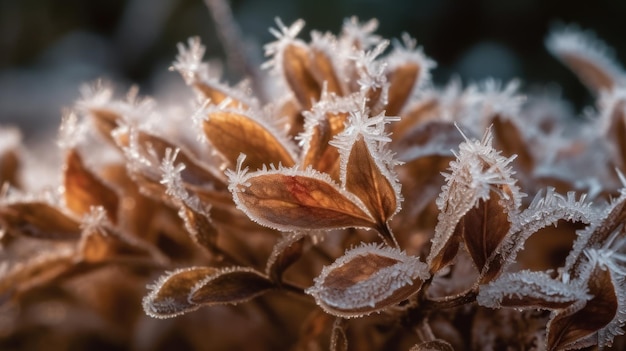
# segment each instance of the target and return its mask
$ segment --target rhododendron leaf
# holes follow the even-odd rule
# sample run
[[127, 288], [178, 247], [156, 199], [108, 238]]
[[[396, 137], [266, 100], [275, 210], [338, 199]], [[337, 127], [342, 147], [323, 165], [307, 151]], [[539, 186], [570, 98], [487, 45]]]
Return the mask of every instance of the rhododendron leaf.
[[364, 245], [348, 251], [331, 265], [324, 267], [323, 271], [315, 280], [315, 285], [307, 290], [308, 294], [312, 295], [320, 306], [329, 313], [341, 317], [356, 317], [380, 311], [386, 308], [397, 304], [411, 296], [419, 290], [423, 281], [429, 277], [426, 265], [416, 257], [410, 256], [397, 249], [372, 245]]
[[35, 238], [59, 240], [75, 240], [79, 238], [81, 231], [79, 222], [70, 217], [48, 203], [42, 202], [29, 202], [19, 203], [0, 205], [0, 221], [9, 233], [15, 235], [22, 235]]
[[266, 274], [275, 282], [280, 283], [283, 272], [299, 259], [302, 255], [306, 238], [305, 233], [295, 233], [293, 234], [285, 234], [281, 240], [275, 244], [266, 266]]
[[554, 279], [544, 272], [520, 271], [522, 272], [509, 273], [502, 276], [498, 279], [480, 287], [479, 293], [477, 297], [477, 302], [483, 306], [493, 308], [509, 307], [529, 309], [562, 309], [580, 301], [587, 301], [591, 296], [587, 294], [585, 290], [576, 288], [570, 284]]
[[64, 177], [64, 196], [67, 207], [79, 216], [89, 213], [90, 209], [95, 206], [102, 206], [106, 211], [107, 215], [112, 222], [117, 222], [118, 213], [119, 197], [115, 191], [85, 166], [78, 151], [74, 149], [70, 149], [66, 155], [66, 159]]
[[310, 109], [315, 101], [319, 100], [321, 93], [321, 86], [310, 69], [311, 65], [312, 54], [310, 48], [302, 44], [296, 43], [285, 45], [282, 55], [282, 66], [285, 78], [291, 89], [301, 105], [306, 110]]
[[327, 229], [351, 227], [371, 227], [375, 225], [374, 221], [364, 209], [356, 203], [357, 199], [350, 194], [342, 190], [329, 178], [310, 169], [303, 171], [292, 169], [280, 169], [269, 171], [260, 171], [252, 173], [238, 172], [239, 174], [232, 172], [228, 174], [231, 179], [230, 189], [237, 205], [252, 219], [262, 225], [279, 230], [287, 231], [317, 229]]
[[178, 315], [198, 309], [200, 305], [189, 302], [189, 295], [193, 288], [202, 280], [218, 272], [218, 269], [209, 267], [192, 267], [174, 271], [163, 276], [156, 282], [150, 286], [151, 292], [143, 299], [143, 306], [146, 313], [151, 316], [157, 318], [166, 318], [178, 316]]
[[447, 342], [443, 340], [437, 339], [435, 340], [423, 342], [412, 347], [409, 351], [454, 351], [454, 348]]
[[398, 115], [404, 106], [412, 91], [414, 86], [418, 82], [418, 78], [421, 72], [421, 68], [416, 62], [405, 62], [407, 63], [397, 65], [392, 71], [387, 72], [387, 79], [389, 83], [388, 100], [386, 108], [386, 114], [390, 116]]
[[204, 133], [214, 147], [221, 153], [234, 165], [240, 153], [247, 154], [247, 165], [253, 169], [258, 169], [265, 165], [271, 164], [292, 167], [295, 163], [294, 158], [276, 134], [258, 121], [241, 112], [222, 110], [216, 110], [209, 113], [208, 119], [203, 122]]
[[263, 294], [268, 291], [275, 288], [274, 284], [265, 276], [258, 272], [248, 268], [238, 267], [219, 271], [207, 277], [196, 284], [189, 295], [189, 302], [192, 303], [205, 305], [228, 304], [235, 304], [246, 301]]
[[596, 332], [610, 323], [616, 314], [618, 309], [618, 300], [613, 282], [611, 276], [610, 270], [596, 265], [591, 273], [588, 283], [589, 294], [593, 297], [585, 303], [581, 303], [579, 308], [570, 308], [562, 310], [556, 313], [549, 323], [547, 329], [547, 350], [563, 350], [568, 349], [579, 341]]

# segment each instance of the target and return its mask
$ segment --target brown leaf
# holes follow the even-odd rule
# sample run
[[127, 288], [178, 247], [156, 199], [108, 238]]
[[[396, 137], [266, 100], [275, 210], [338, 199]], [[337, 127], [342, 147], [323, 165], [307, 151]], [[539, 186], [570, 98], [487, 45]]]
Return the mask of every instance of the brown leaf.
[[198, 283], [191, 292], [189, 296], [189, 302], [209, 306], [219, 304], [235, 304], [247, 301], [264, 293], [274, 288], [273, 284], [267, 277], [252, 269], [239, 267], [219, 271]]
[[517, 154], [514, 164], [526, 173], [529, 174], [533, 171], [535, 162], [528, 143], [524, 139], [523, 134], [516, 124], [510, 120], [499, 115], [495, 115], [491, 122], [494, 135], [495, 148], [502, 151], [503, 155], [509, 157]]
[[360, 198], [377, 222], [377, 228], [382, 235], [385, 236], [385, 229], [387, 221], [393, 216], [398, 209], [398, 202], [396, 198], [396, 192], [390, 181], [373, 158], [367, 145], [363, 137], [355, 142], [350, 152], [346, 168], [345, 185], [346, 189]]
[[280, 283], [282, 279], [283, 272], [299, 259], [302, 255], [306, 238], [305, 234], [296, 233], [294, 234], [285, 234], [281, 240], [275, 245], [269, 259], [268, 258], [266, 269], [266, 274], [270, 277], [273, 282]]
[[311, 73], [321, 87], [325, 83], [327, 92], [339, 95], [343, 95], [342, 83], [336, 73], [336, 70], [332, 61], [326, 52], [317, 48], [310, 48], [310, 55]]
[[607, 325], [615, 316], [619, 307], [614, 285], [611, 277], [610, 270], [596, 265], [592, 272], [588, 282], [589, 294], [594, 297], [576, 310], [571, 308], [559, 311], [548, 324], [547, 341], [547, 350], [562, 350], [567, 349], [578, 341], [596, 332]]
[[80, 155], [74, 148], [67, 152], [64, 174], [64, 196], [67, 207], [75, 213], [81, 216], [90, 212], [92, 207], [101, 206], [105, 209], [108, 217], [112, 222], [117, 223], [119, 199], [117, 193], [107, 185], [98, 177], [85, 166]]
[[106, 140], [114, 144], [116, 143], [112, 135], [113, 130], [115, 130], [119, 125], [119, 121], [123, 121], [123, 116], [118, 112], [113, 110], [113, 109], [101, 107], [89, 107], [89, 115], [91, 116], [95, 126], [102, 136], [104, 136]]
[[15, 294], [28, 290], [34, 287], [43, 285], [66, 272], [74, 265], [74, 251], [71, 249], [60, 249], [56, 251], [39, 252], [33, 257], [22, 260], [19, 264], [15, 264], [11, 267], [0, 273], [0, 301], [6, 298], [10, 298]]
[[454, 233], [450, 238], [443, 248], [439, 251], [437, 255], [433, 256], [429, 263], [430, 268], [430, 272], [435, 273], [452, 263], [456, 256], [459, 250], [461, 240], [464, 227], [461, 221], [456, 226]]
[[231, 190], [236, 203], [248, 216], [258, 223], [271, 228], [286, 231], [317, 229], [327, 229], [351, 227], [373, 227], [375, 224], [373, 219], [351, 199], [350, 195], [341, 189], [329, 179], [325, 179], [321, 174], [310, 171], [277, 170], [275, 171], [263, 171], [237, 176], [231, 174]]
[[429, 97], [413, 102], [405, 108], [401, 115], [400, 121], [391, 125], [390, 128], [394, 136], [394, 140], [401, 140], [406, 138], [405, 134], [421, 124], [433, 121], [433, 122], [440, 118], [441, 108], [441, 103], [435, 96]]
[[611, 106], [610, 117], [610, 125], [607, 129], [608, 137], [616, 152], [613, 162], [619, 166], [622, 170], [626, 168], [626, 102], [622, 99]]
[[292, 43], [286, 46], [283, 51], [282, 66], [286, 80], [294, 94], [303, 108], [308, 111], [312, 106], [313, 102], [318, 101], [321, 94], [321, 86], [311, 70], [312, 65], [311, 52], [307, 46]]
[[200, 212], [192, 207], [185, 203], [180, 203], [181, 207], [179, 213], [185, 224], [185, 227], [190, 234], [193, 241], [210, 252], [215, 254], [216, 250], [217, 238], [218, 232], [211, 222], [208, 213]]
[[406, 63], [399, 65], [392, 71], [387, 73], [387, 78], [389, 83], [388, 100], [386, 111], [386, 115], [391, 116], [395, 116], [399, 114], [406, 103], [421, 72], [421, 67], [415, 62], [406, 62]]
[[585, 57], [579, 54], [568, 52], [553, 52], [563, 63], [575, 73], [578, 77], [592, 92], [597, 93], [603, 90], [611, 90], [616, 84], [612, 72], [608, 71], [606, 66], [602, 63], [593, 61], [589, 56]]
[[462, 235], [466, 246], [475, 264], [479, 271], [483, 270], [488, 260], [508, 233], [511, 226], [508, 217], [507, 208], [500, 203], [500, 197], [492, 191], [488, 200], [480, 199], [476, 207], [472, 208], [461, 220], [462, 230]]
[[[195, 90], [202, 94], [203, 97], [210, 100], [211, 104], [234, 108], [236, 107], [246, 109], [250, 107], [250, 103], [241, 98], [238, 98], [236, 93], [227, 88], [216, 83], [202, 80], [196, 80], [193, 81], [192, 85]], [[230, 101], [224, 105], [220, 105], [227, 99]]]
[[323, 271], [315, 280], [315, 285], [307, 290], [308, 294], [312, 295], [320, 306], [329, 313], [341, 317], [355, 317], [369, 314], [397, 304], [411, 296], [419, 290], [423, 281], [429, 277], [426, 265], [416, 257], [410, 256], [397, 249], [372, 245], [364, 245], [348, 251], [331, 265], [324, 267]]
[[243, 152], [247, 157], [247, 166], [253, 169], [258, 169], [265, 165], [272, 164], [276, 165], [281, 164], [287, 167], [293, 166], [295, 162], [291, 154], [281, 140], [269, 129], [244, 113], [226, 110], [216, 110], [209, 113], [208, 119], [203, 123], [204, 133], [214, 147], [221, 153], [234, 165], [239, 155]]
[[346, 320], [342, 318], [336, 318], [335, 322], [333, 323], [333, 327], [331, 332], [330, 347], [330, 351], [348, 351], [348, 341], [345, 329], [346, 325]]
[[20, 185], [18, 174], [20, 167], [20, 160], [15, 150], [7, 150], [3, 153], [0, 149], [0, 188], [3, 184], [7, 183], [15, 187], [19, 187]]
[[75, 220], [49, 204], [42, 202], [27, 202], [25, 203], [15, 203], [0, 206], [0, 222], [3, 222], [6, 229], [13, 235], [21, 235], [41, 239], [66, 240], [75, 240], [79, 238], [81, 232], [79, 222]]
[[412, 347], [409, 351], [454, 351], [453, 347], [447, 342], [443, 340], [438, 339], [430, 341], [423, 342]]
[[199, 308], [199, 305], [189, 301], [189, 294], [196, 285], [205, 278], [217, 273], [217, 269], [209, 267], [192, 267], [178, 270], [161, 277], [151, 288], [152, 290], [143, 300], [144, 311], [149, 315], [156, 318], [165, 318], [174, 317], [187, 312], [193, 311]]

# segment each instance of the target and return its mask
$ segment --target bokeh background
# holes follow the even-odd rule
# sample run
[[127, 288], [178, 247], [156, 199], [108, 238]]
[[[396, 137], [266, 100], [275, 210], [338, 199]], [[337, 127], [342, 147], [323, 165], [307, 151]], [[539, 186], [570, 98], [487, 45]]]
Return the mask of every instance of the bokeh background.
[[[78, 87], [82, 84], [103, 77], [113, 82], [122, 92], [132, 84], [138, 84], [142, 94], [161, 96], [163, 86], [184, 88], [178, 75], [167, 70], [176, 54], [176, 43], [198, 34], [208, 47], [208, 58], [223, 58], [223, 50], [216, 36], [215, 27], [202, 0], [0, 0], [0, 125], [17, 124], [23, 131], [27, 141], [42, 137], [44, 132], [55, 131], [60, 121], [62, 107], [71, 105], [79, 95]], [[273, 39], [268, 31], [277, 15], [287, 23], [302, 17], [308, 22], [302, 37], [308, 40], [310, 29], [338, 31], [344, 18], [355, 15], [362, 19], [378, 18], [380, 22], [379, 33], [385, 37], [399, 37], [403, 31], [410, 33], [424, 49], [425, 53], [438, 62], [434, 77], [436, 84], [443, 84], [456, 74], [466, 83], [492, 77], [505, 81], [521, 77], [524, 90], [545, 85], [560, 86], [564, 96], [579, 110], [591, 101], [588, 94], [570, 73], [547, 53], [543, 45], [545, 37], [554, 25], [575, 23], [585, 29], [590, 29], [614, 48], [616, 57], [626, 63], [626, 1], [615, 0], [574, 1], [558, 0], [316, 0], [233, 0], [231, 4], [235, 18], [241, 29], [249, 55], [259, 62], [263, 62], [262, 45]], [[235, 73], [227, 71], [227, 78], [234, 82], [241, 78]]]

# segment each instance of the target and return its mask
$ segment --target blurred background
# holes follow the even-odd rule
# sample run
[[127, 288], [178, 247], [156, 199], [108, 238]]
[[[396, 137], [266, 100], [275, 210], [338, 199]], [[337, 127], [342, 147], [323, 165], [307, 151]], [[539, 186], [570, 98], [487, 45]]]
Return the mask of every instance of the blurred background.
[[[22, 129], [27, 141], [41, 136], [41, 131], [56, 132], [63, 106], [70, 106], [79, 95], [79, 85], [102, 77], [115, 83], [118, 92], [123, 92], [132, 84], [138, 84], [142, 94], [161, 96], [163, 86], [184, 88], [178, 75], [167, 70], [176, 54], [176, 44], [198, 34], [208, 48], [206, 58], [223, 58], [223, 49], [215, 33], [215, 26], [202, 0], [0, 0], [0, 125], [16, 124]], [[575, 23], [584, 29], [590, 29], [615, 49], [616, 58], [626, 63], [626, 1], [611, 0], [579, 1], [553, 0], [441, 0], [437, 1], [417, 0], [232, 0], [231, 5], [235, 18], [240, 27], [248, 52], [259, 63], [263, 61], [262, 45], [273, 39], [268, 30], [277, 15], [288, 24], [301, 17], [308, 22], [301, 37], [307, 41], [311, 29], [338, 32], [344, 18], [355, 15], [363, 21], [375, 17], [381, 22], [378, 33], [387, 38], [399, 37], [403, 31], [410, 33], [429, 56], [439, 63], [433, 75], [436, 84], [445, 84], [452, 75], [459, 75], [465, 83], [492, 77], [505, 81], [521, 77], [524, 89], [531, 89], [537, 85], [556, 84], [562, 88], [564, 97], [579, 109], [592, 100], [570, 72], [549, 56], [543, 45], [545, 37], [554, 25]], [[236, 74], [226, 72], [232, 84], [240, 79]]]

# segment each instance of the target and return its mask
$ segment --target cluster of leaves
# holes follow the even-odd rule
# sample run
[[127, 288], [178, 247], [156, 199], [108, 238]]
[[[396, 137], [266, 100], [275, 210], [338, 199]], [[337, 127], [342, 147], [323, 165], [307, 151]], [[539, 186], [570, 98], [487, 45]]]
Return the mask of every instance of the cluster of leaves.
[[[312, 32], [308, 43], [298, 38], [303, 21], [271, 31], [278, 40], [266, 46], [272, 78], [264, 86], [269, 103], [256, 96], [245, 82], [235, 87], [225, 85], [203, 60], [204, 48], [196, 37], [181, 45], [173, 67], [197, 95], [195, 114], [157, 108], [151, 99], [139, 99], [133, 88], [125, 100], [114, 100], [111, 89], [98, 83], [83, 90], [83, 98], [64, 116], [59, 143], [64, 157], [61, 185], [41, 192], [28, 191], [21, 178], [18, 132], [3, 128], [0, 140], [0, 180], [4, 185], [0, 199], [1, 252], [0, 291], [7, 314], [0, 321], [0, 334], [9, 336], [6, 346], [24, 343], [24, 336], [39, 333], [38, 340], [72, 343], [96, 339], [125, 344], [140, 349], [157, 349], [182, 340], [191, 348], [201, 348], [209, 342], [217, 349], [254, 343], [258, 349], [393, 349], [416, 350], [517, 349], [558, 350], [621, 345], [626, 313], [626, 183], [620, 173], [626, 161], [626, 76], [598, 39], [571, 27], [554, 33], [546, 42], [550, 51], [573, 70], [599, 99], [589, 121], [575, 121], [556, 95], [521, 97], [516, 81], [503, 86], [491, 80], [462, 89], [456, 80], [440, 90], [429, 81], [434, 64], [408, 35], [392, 45], [374, 33], [378, 23], [348, 19], [339, 34]], [[143, 286], [163, 271], [168, 271], [151, 284], [146, 296]], [[59, 333], [58, 323], [69, 326]]]

